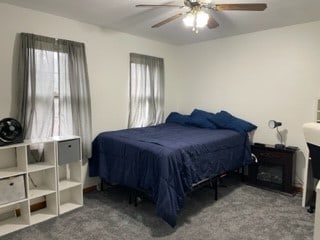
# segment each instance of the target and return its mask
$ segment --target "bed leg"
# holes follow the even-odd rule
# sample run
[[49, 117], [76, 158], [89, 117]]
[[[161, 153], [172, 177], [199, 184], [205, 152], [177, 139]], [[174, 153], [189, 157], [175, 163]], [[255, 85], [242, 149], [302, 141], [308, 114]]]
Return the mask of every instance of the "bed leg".
[[100, 192], [101, 191], [103, 190], [103, 181], [101, 177], [100, 179], [100, 183], [97, 183], [96, 188], [96, 190]]
[[134, 206], [137, 207], [138, 203], [138, 196], [136, 191], [132, 189], [130, 189], [129, 192], [129, 204], [135, 203], [134, 204]]
[[100, 187], [100, 191], [103, 191], [103, 179], [101, 177]]
[[217, 185], [219, 185], [219, 187], [227, 188], [227, 185], [225, 184], [224, 183], [223, 177], [227, 176], [225, 175], [227, 174], [222, 174], [224, 175], [217, 176]]
[[244, 182], [245, 180], [245, 175], [244, 174], [245, 168], [243, 165], [241, 168], [241, 181]]
[[218, 198], [218, 176], [213, 179], [214, 182], [213, 183], [215, 193], [215, 197], [214, 195], [216, 201]]
[[136, 194], [135, 193], [134, 200], [134, 206], [137, 207], [138, 205], [138, 198]]
[[129, 191], [129, 204], [132, 204], [132, 196], [133, 194], [131, 188]]

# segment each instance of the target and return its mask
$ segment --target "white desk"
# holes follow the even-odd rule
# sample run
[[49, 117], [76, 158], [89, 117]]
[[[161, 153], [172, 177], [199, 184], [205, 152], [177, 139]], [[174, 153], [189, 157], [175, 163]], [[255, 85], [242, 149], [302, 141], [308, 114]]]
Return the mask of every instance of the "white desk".
[[316, 188], [316, 203], [315, 216], [314, 233], [314, 240], [319, 240], [320, 238], [320, 181], [319, 181]]

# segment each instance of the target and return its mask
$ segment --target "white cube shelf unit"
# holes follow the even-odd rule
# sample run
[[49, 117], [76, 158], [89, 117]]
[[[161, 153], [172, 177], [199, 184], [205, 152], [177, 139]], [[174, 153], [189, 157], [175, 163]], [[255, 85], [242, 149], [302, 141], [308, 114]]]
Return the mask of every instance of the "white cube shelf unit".
[[[0, 237], [6, 234], [52, 218], [77, 208], [83, 206], [82, 180], [81, 171], [82, 162], [81, 159], [81, 139], [76, 136], [70, 136], [68, 137], [56, 137], [48, 139], [36, 140], [26, 140], [22, 143], [9, 145], [0, 147]], [[31, 210], [31, 206], [35, 203], [41, 203], [42, 209]], [[43, 154], [39, 154], [34, 149], [40, 149]], [[7, 194], [2, 191], [7, 191]]]

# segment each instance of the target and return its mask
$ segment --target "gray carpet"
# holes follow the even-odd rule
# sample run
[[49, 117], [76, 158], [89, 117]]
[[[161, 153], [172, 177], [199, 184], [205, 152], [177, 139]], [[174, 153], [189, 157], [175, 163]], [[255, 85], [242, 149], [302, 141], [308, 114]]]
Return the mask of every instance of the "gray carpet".
[[208, 188], [198, 190], [187, 196], [185, 208], [179, 215], [177, 227], [173, 228], [154, 215], [154, 206], [149, 200], [144, 200], [136, 207], [129, 205], [125, 189], [118, 187], [112, 187], [100, 192], [85, 193], [85, 207], [50, 220], [5, 236], [0, 239], [13, 240], [37, 240], [56, 239], [71, 240], [90, 239], [95, 240], [110, 239], [114, 240], [121, 239], [172, 239], [249, 240], [305, 240], [312, 239], [314, 215], [307, 213], [306, 209], [301, 207], [301, 196], [297, 195], [293, 197], [249, 186], [229, 179], [226, 183], [229, 187], [219, 188], [220, 194], [218, 202], [213, 200], [213, 190]]

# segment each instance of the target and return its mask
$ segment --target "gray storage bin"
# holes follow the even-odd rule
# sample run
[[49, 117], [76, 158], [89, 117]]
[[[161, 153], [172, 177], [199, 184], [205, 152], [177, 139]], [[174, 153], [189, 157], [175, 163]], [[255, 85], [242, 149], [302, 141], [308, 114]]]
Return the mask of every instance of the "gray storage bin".
[[1, 191], [0, 198], [0, 205], [24, 199], [26, 198], [25, 184], [24, 175], [21, 175], [13, 177], [0, 179], [0, 187]]
[[61, 165], [77, 161], [81, 160], [80, 145], [80, 139], [71, 139], [73, 140], [59, 141], [58, 144], [58, 164]]

